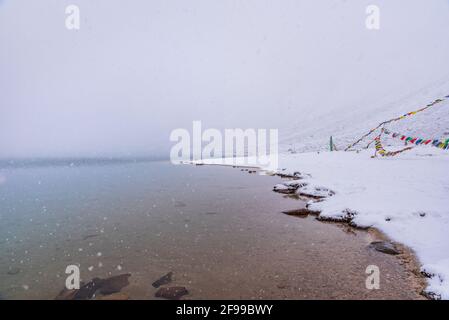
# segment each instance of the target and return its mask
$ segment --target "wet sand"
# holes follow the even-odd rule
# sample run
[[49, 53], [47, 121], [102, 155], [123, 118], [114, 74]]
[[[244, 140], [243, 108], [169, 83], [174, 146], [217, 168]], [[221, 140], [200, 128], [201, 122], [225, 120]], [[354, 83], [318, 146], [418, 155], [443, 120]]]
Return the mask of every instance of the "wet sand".
[[[63, 168], [57, 173], [39, 169], [22, 169], [18, 172], [5, 173], [8, 182], [0, 191], [0, 195], [6, 200], [22, 183], [40, 180], [47, 184], [44, 189], [23, 188], [22, 197], [40, 199], [21, 207], [11, 200], [2, 206], [0, 234], [0, 295], [6, 299], [54, 299], [64, 286], [66, 265], [79, 264], [82, 280], [88, 281], [95, 277], [103, 278], [130, 272], [129, 285], [120, 291], [132, 299], [155, 299], [156, 290], [151, 284], [169, 272], [173, 272], [172, 281], [162, 287], [185, 286], [190, 293], [182, 299], [421, 299], [422, 278], [412, 272], [417, 268], [410, 253], [394, 256], [385, 254], [367, 247], [373, 240], [383, 238], [376, 230], [367, 231], [354, 229], [342, 224], [319, 222], [312, 216], [301, 218], [286, 215], [281, 212], [302, 207], [303, 202], [272, 192], [273, 185], [281, 181], [281, 177], [270, 177], [242, 172], [237, 168], [209, 166], [174, 166], [164, 163], [141, 163], [132, 165], [98, 168], [82, 167], [68, 172]], [[380, 290], [368, 290], [365, 286], [367, 265], [377, 265], [380, 270]]]

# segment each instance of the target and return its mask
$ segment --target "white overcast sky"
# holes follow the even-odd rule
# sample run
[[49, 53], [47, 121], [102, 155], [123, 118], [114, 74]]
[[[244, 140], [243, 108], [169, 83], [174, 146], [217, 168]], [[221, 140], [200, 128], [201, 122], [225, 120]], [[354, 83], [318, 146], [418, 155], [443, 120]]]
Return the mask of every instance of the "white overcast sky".
[[[0, 157], [51, 156], [142, 155], [168, 156], [170, 130], [181, 127], [190, 128], [193, 120], [202, 120], [204, 128], [281, 128], [300, 122], [305, 115], [323, 115], [330, 111], [341, 110], [394, 93], [399, 96], [409, 94], [449, 75], [449, 0], [388, 0], [384, 1], [344, 0], [116, 0], [0, 0]], [[381, 28], [377, 32], [365, 29], [365, 9], [368, 4], [377, 4], [381, 11]], [[77, 4], [81, 11], [81, 30], [71, 32], [65, 28], [65, 6]]]

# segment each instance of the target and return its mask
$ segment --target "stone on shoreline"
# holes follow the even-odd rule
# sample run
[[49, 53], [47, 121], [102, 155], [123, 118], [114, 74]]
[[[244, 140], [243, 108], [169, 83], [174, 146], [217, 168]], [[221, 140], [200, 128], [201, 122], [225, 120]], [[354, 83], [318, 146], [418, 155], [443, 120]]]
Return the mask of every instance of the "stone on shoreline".
[[400, 252], [395, 246], [395, 245], [389, 242], [385, 241], [373, 241], [369, 246], [369, 247], [375, 249], [375, 250], [386, 254], [395, 255], [400, 254]]
[[284, 194], [294, 194], [298, 188], [300, 186], [298, 185], [289, 185], [281, 184], [277, 184], [273, 187], [273, 191], [276, 192]]
[[282, 211], [282, 213], [293, 216], [307, 216], [310, 214], [317, 214], [320, 212], [313, 211], [306, 208], [299, 208], [301, 209], [296, 209], [284, 211]]

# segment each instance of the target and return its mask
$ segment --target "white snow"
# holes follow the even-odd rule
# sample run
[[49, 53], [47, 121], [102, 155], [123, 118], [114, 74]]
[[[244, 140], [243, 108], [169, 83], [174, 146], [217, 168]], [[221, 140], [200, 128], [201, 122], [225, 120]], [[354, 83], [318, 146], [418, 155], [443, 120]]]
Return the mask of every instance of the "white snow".
[[[281, 155], [280, 164], [290, 172], [298, 171], [310, 173], [310, 177], [306, 176], [300, 181], [308, 186], [298, 188], [300, 193], [304, 189], [309, 193], [321, 195], [322, 185], [336, 193], [332, 196], [328, 197], [323, 201], [312, 203], [309, 209], [319, 211], [322, 217], [344, 218], [348, 211], [355, 214], [352, 222], [359, 226], [369, 226], [377, 228], [394, 240], [408, 246], [414, 250], [423, 265], [423, 271], [434, 275], [429, 282], [428, 291], [438, 294], [444, 299], [449, 299], [449, 181], [446, 174], [449, 158], [449, 153], [435, 148], [419, 148], [393, 158], [370, 158], [374, 150], [367, 150], [359, 153], [351, 152], [330, 152]], [[314, 193], [315, 188], [320, 191]]]
[[[333, 135], [333, 142], [340, 151], [383, 121], [397, 117], [425, 106], [436, 99], [449, 95], [449, 78], [432, 84], [425, 88], [414, 92], [406, 96], [384, 97], [365, 102], [358, 106], [349, 105], [336, 112], [324, 112], [316, 118], [308, 118], [300, 117], [298, 122], [280, 130], [280, 150], [286, 152], [289, 148], [296, 152], [305, 152], [329, 149], [329, 138]], [[397, 122], [393, 122], [385, 127], [391, 131], [428, 138], [436, 138], [449, 137], [449, 101], [438, 104], [423, 112]], [[392, 139], [386, 139], [386, 145], [400, 145], [399, 141]], [[361, 142], [360, 147], [365, 147], [370, 140]]]
[[[431, 276], [426, 291], [434, 294], [436, 298], [449, 299], [449, 180], [447, 174], [449, 166], [449, 151], [422, 145], [394, 157], [383, 157], [372, 158], [374, 152], [373, 148], [349, 152], [339, 151], [335, 152], [319, 151], [328, 148], [329, 136], [332, 132], [340, 150], [382, 121], [397, 117], [409, 111], [414, 111], [436, 99], [449, 95], [449, 82], [444, 82], [430, 90], [426, 90], [397, 103], [390, 103], [369, 111], [368, 117], [361, 117], [359, 113], [345, 117], [326, 118], [323, 125], [316, 122], [307, 123], [308, 128], [290, 135], [285, 141], [295, 141], [296, 154], [286, 151], [292, 144], [282, 144], [283, 150], [279, 157], [279, 173], [294, 174], [301, 177], [297, 193], [326, 197], [321, 201], [310, 200], [310, 210], [319, 211], [321, 216], [337, 219], [351, 218], [353, 223], [359, 226], [369, 226], [379, 229], [392, 239], [413, 249], [422, 265], [422, 271]], [[391, 124], [387, 128], [394, 132], [427, 138], [449, 138], [449, 100], [414, 116]], [[403, 142], [385, 136], [382, 141], [388, 152], [403, 148]], [[209, 159], [198, 161], [205, 164], [216, 164], [223, 163], [223, 159]], [[292, 181], [286, 181], [284, 186], [276, 185], [277, 189], [290, 189]], [[364, 148], [374, 135], [360, 143], [360, 149]], [[304, 132], [314, 133], [305, 136]], [[311, 149], [316, 152], [304, 152]], [[249, 163], [258, 163], [254, 159]]]

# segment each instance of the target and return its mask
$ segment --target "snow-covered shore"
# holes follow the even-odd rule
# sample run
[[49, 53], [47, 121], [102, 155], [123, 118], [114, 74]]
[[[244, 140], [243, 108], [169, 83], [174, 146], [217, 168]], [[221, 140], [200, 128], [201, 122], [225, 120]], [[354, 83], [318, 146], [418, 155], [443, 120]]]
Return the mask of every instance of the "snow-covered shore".
[[[359, 152], [333, 152], [286, 154], [281, 154], [279, 159], [280, 171], [285, 174], [299, 173], [301, 185], [297, 192], [320, 196], [327, 195], [322, 201], [310, 200], [309, 209], [320, 212], [320, 216], [325, 218], [346, 219], [350, 217], [355, 225], [363, 227], [373, 227], [379, 229], [392, 239], [406, 245], [415, 251], [422, 265], [422, 271], [431, 276], [428, 280], [427, 292], [433, 294], [436, 298], [449, 299], [449, 180], [446, 174], [449, 158], [449, 152], [435, 148], [415, 148], [415, 149], [391, 158], [370, 158], [374, 154], [372, 149]], [[205, 164], [217, 164], [217, 159], [201, 160]]]

